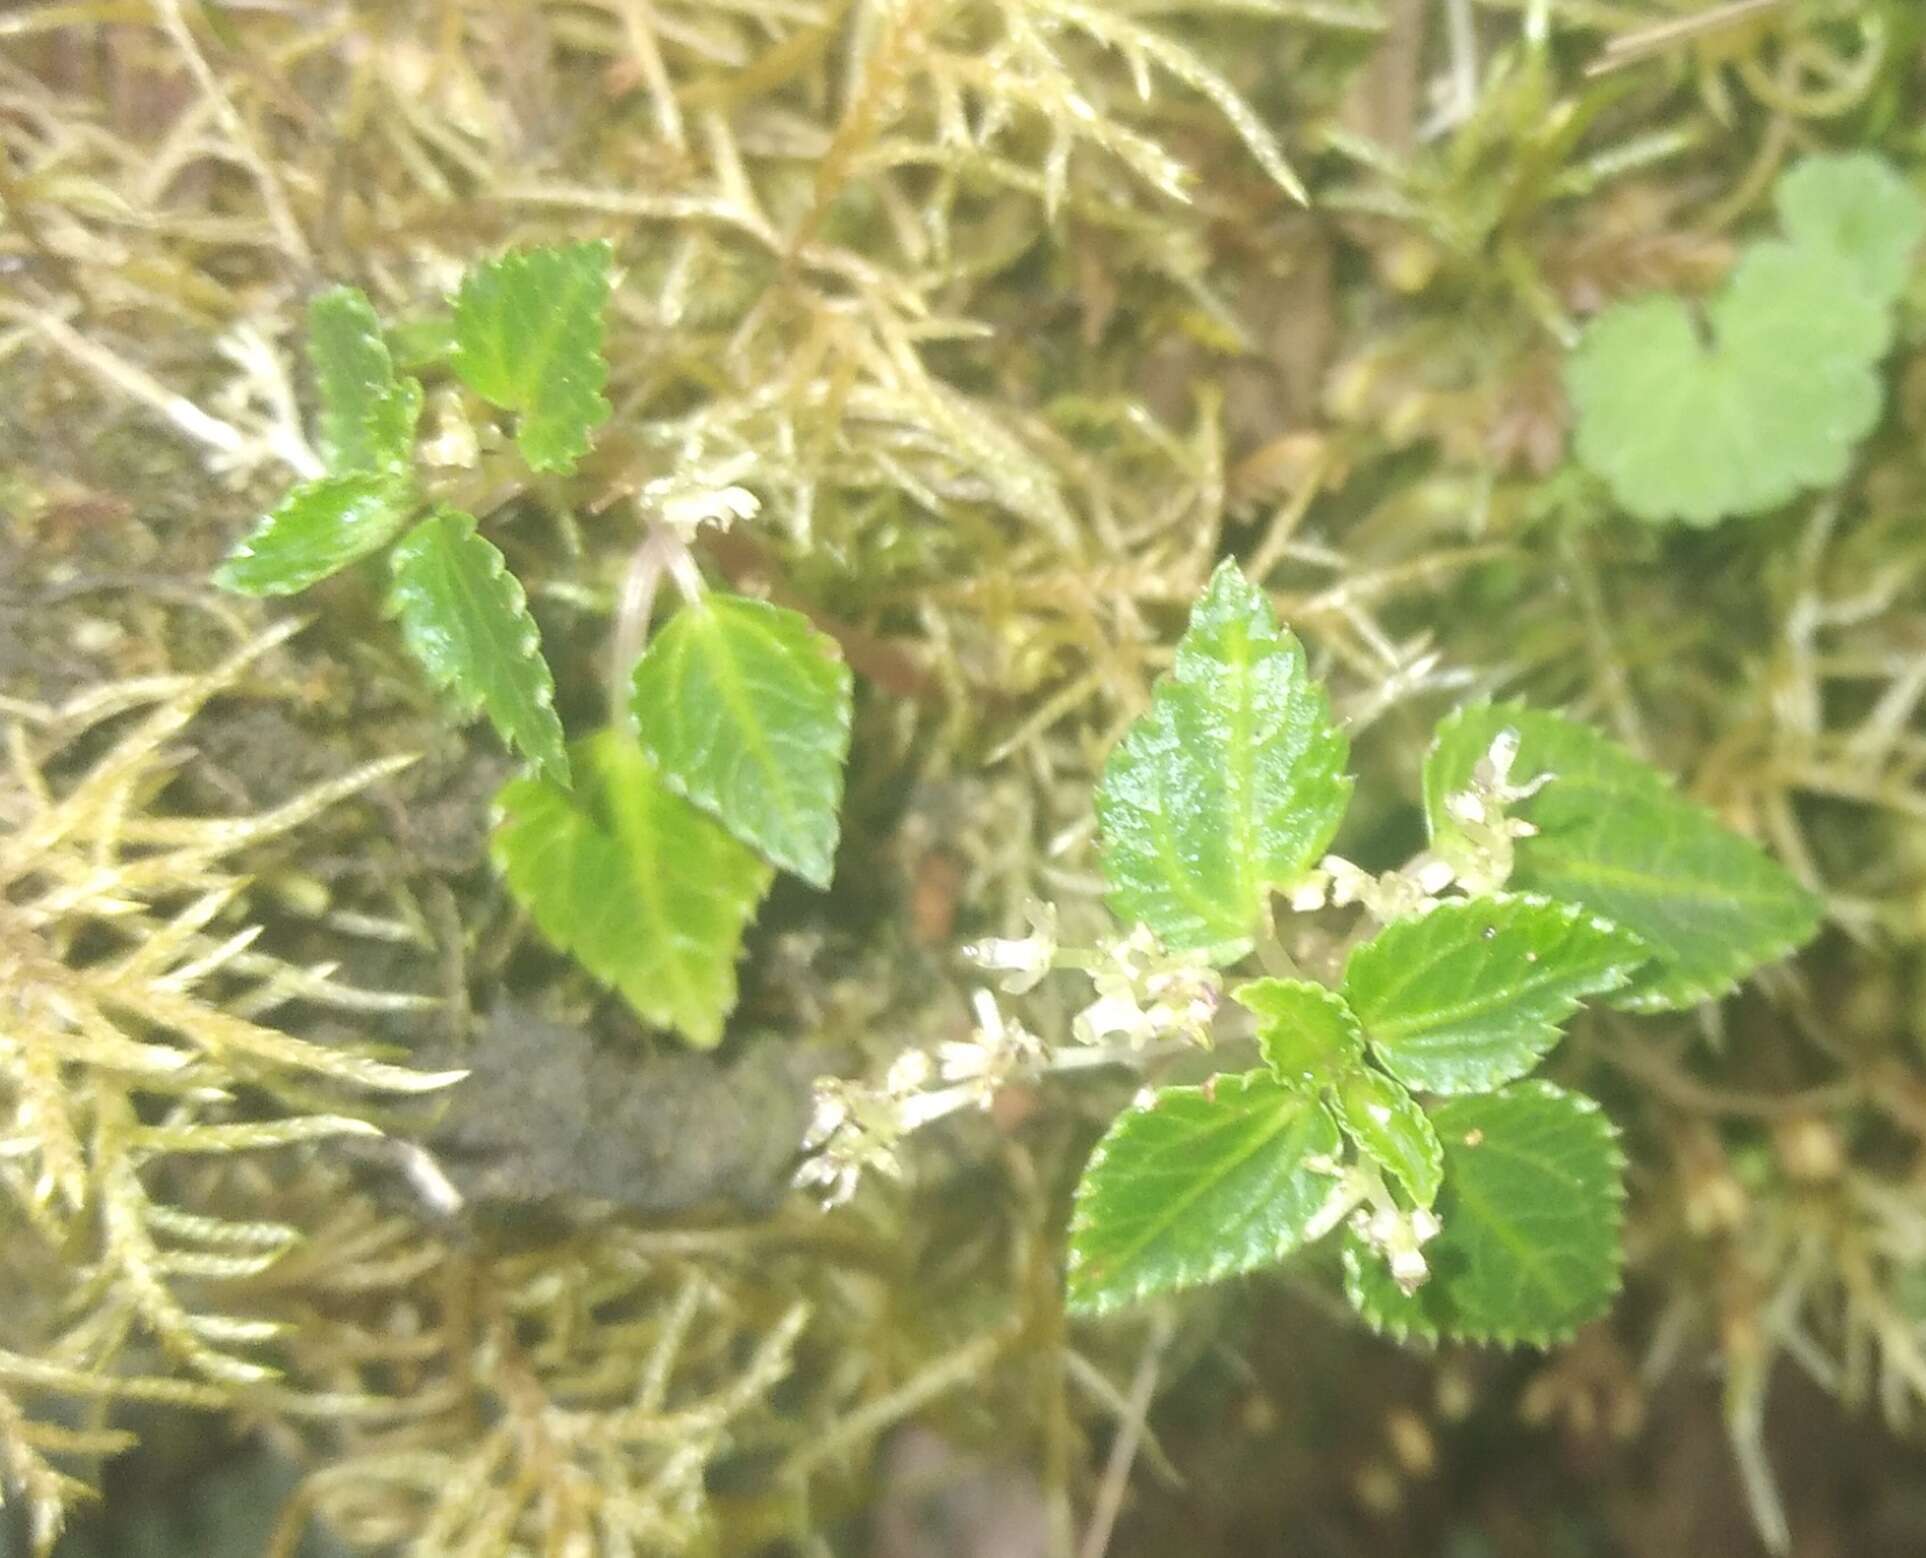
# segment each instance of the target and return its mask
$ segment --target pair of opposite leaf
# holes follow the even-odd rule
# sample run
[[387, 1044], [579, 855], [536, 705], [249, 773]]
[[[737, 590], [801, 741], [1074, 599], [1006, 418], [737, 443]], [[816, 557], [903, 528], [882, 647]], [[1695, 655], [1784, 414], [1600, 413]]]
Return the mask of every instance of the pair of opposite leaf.
[[839, 833], [842, 780], [852, 727], [852, 679], [834, 644], [797, 613], [760, 601], [709, 592], [682, 607], [634, 667], [631, 702], [633, 733], [606, 730], [577, 745], [578, 781], [571, 793], [541, 775], [515, 781], [500, 793], [495, 855], [507, 881], [548, 937], [621, 994], [640, 1015], [703, 1048], [718, 1043], [737, 994], [735, 967], [744, 933], [779, 866], [821, 889], [830, 885]]
[[[1158, 1091], [1116, 1121], [1093, 1155], [1078, 1191], [1069, 1262], [1069, 1301], [1089, 1313], [1273, 1263], [1325, 1231], [1346, 1141], [1398, 1183], [1406, 1209], [1434, 1209], [1443, 1229], [1426, 1248], [1430, 1279], [1408, 1293], [1357, 1230], [1345, 1232], [1346, 1291], [1371, 1323], [1396, 1334], [1546, 1341], [1599, 1312], [1616, 1288], [1622, 1170], [1611, 1126], [1589, 1100], [1527, 1078], [1583, 998], [1637, 1010], [1677, 1009], [1715, 996], [1813, 933], [1819, 906], [1780, 867], [1611, 741], [1558, 715], [1486, 703], [1447, 717], [1426, 760], [1422, 789], [1434, 854], [1450, 860], [1465, 840], [1449, 805], [1503, 732], [1516, 734], [1518, 778], [1536, 834], [1518, 840], [1509, 893], [1449, 900], [1421, 915], [1393, 920], [1351, 954], [1337, 990], [1301, 980], [1257, 979], [1235, 993], [1257, 1016], [1263, 1068]], [[1248, 952], [1275, 891], [1288, 891], [1316, 867], [1349, 802], [1346, 744], [1294, 638], [1278, 624], [1266, 598], [1228, 562], [1212, 578], [1149, 709], [1111, 756], [1097, 799], [1110, 906], [1125, 923], [1146, 923], [1168, 946], [1232, 963]]]
[[[704, 1047], [717, 1042], [736, 995], [734, 967], [743, 933], [778, 866], [824, 888], [832, 873], [853, 698], [849, 673], [833, 644], [794, 611], [712, 591], [684, 605], [634, 668], [631, 733], [604, 732], [568, 747], [554, 705], [554, 683], [520, 584], [471, 516], [424, 499], [413, 468], [421, 383], [399, 374], [374, 309], [359, 291], [339, 287], [312, 304], [310, 337], [326, 475], [295, 487], [228, 558], [216, 580], [252, 595], [290, 595], [387, 548], [389, 606], [408, 649], [463, 719], [482, 713], [537, 772], [503, 789], [495, 855], [512, 889], [546, 934], [653, 1021]], [[439, 351], [457, 378], [484, 401], [517, 414], [516, 445], [532, 471], [568, 474], [609, 412], [603, 342], [612, 250], [603, 242], [521, 252], [474, 267], [463, 280]]]
[[[570, 769], [550, 672], [521, 586], [471, 516], [425, 498], [415, 472], [416, 424], [424, 396], [419, 379], [399, 374], [376, 312], [362, 292], [342, 286], [311, 304], [309, 349], [319, 396], [324, 476], [296, 485], [236, 548], [214, 577], [225, 588], [260, 597], [293, 595], [386, 548], [390, 573], [388, 604], [410, 652], [464, 719], [484, 711], [505, 742], [564, 785]], [[508, 255], [470, 270], [455, 298], [447, 345], [448, 365], [462, 382], [489, 403], [518, 413], [517, 444], [532, 470], [561, 473], [571, 470], [610, 408], [600, 392], [607, 373], [602, 344], [611, 252], [604, 242]]]
[[1607, 481], [1620, 505], [1641, 519], [1707, 525], [1727, 516], [1761, 513], [1807, 490], [1832, 486], [1846, 474], [1855, 448], [1877, 423], [1883, 398], [1876, 366], [1893, 345], [1895, 307], [1909, 279], [1926, 220], [1920, 196], [1878, 157], [1861, 153], [1807, 158], [1780, 178], [1774, 199], [1784, 237], [1749, 244], [1723, 290], [1697, 314], [1685, 300], [1665, 293], [1614, 305], [1591, 322], [1568, 362], [1566, 377], [1576, 419], [1575, 450], [1581, 462]]

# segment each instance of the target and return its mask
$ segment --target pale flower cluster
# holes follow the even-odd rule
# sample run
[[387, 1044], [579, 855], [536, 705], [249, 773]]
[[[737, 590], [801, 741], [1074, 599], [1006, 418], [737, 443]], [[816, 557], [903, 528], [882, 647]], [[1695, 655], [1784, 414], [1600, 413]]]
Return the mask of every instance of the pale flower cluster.
[[1537, 833], [1529, 822], [1509, 815], [1509, 807], [1536, 794], [1553, 776], [1547, 772], [1522, 785], [1513, 785], [1510, 777], [1519, 752], [1520, 734], [1509, 727], [1500, 731], [1474, 768], [1467, 787], [1446, 797], [1443, 807], [1456, 825], [1455, 832], [1439, 836], [1436, 845], [1400, 869], [1373, 875], [1337, 854], [1328, 855], [1289, 891], [1290, 906], [1301, 913], [1356, 903], [1381, 922], [1428, 911], [1454, 885], [1473, 897], [1503, 889], [1515, 865], [1515, 841]]
[[1182, 1038], [1207, 1047], [1210, 1041], [1210, 1026], [1219, 1004], [1223, 979], [1202, 952], [1176, 953], [1167, 950], [1147, 927], [1140, 924], [1127, 936], [1106, 949], [1105, 963], [1091, 974], [1098, 998], [1077, 1014], [1072, 1031], [1080, 1043], [1096, 1045], [1120, 1041], [1135, 1051], [1159, 1040]]
[[1429, 1269], [1421, 1248], [1441, 1231], [1443, 1225], [1434, 1213], [1424, 1207], [1406, 1211], [1387, 1202], [1359, 1210], [1352, 1219], [1353, 1231], [1386, 1259], [1392, 1278], [1406, 1295], [1412, 1294], [1428, 1280]]
[[1520, 786], [1510, 781], [1521, 743], [1517, 729], [1502, 729], [1474, 768], [1468, 788], [1446, 797], [1445, 809], [1458, 825], [1459, 836], [1450, 842], [1451, 868], [1466, 893], [1477, 895], [1503, 888], [1514, 866], [1514, 842], [1538, 831], [1528, 822], [1508, 815], [1511, 806], [1538, 793], [1555, 776], [1546, 772]]
[[797, 1187], [815, 1190], [826, 1207], [849, 1200], [866, 1171], [901, 1179], [902, 1167], [897, 1148], [904, 1135], [968, 1106], [987, 1109], [1001, 1088], [1017, 1076], [1039, 1072], [1049, 1064], [1047, 1048], [1019, 1022], [1005, 1017], [989, 990], [977, 990], [972, 999], [977, 1021], [970, 1040], [940, 1043], [934, 1056], [922, 1049], [906, 1050], [895, 1058], [880, 1085], [829, 1076], [815, 1085], [812, 1119], [801, 1147], [806, 1156], [794, 1179]]
[[1024, 938], [990, 938], [965, 948], [963, 956], [980, 969], [1001, 974], [1000, 987], [1010, 994], [1022, 994], [1035, 987], [1054, 966], [1059, 948], [1056, 906], [1031, 899], [1023, 908], [1031, 933]]
[[1048, 1053], [1042, 1041], [1017, 1021], [1005, 1017], [990, 991], [978, 989], [972, 996], [977, 1023], [970, 1040], [942, 1042], [937, 1048], [937, 1072], [942, 1082], [964, 1094], [970, 1103], [987, 1110], [998, 1091], [1019, 1075], [1033, 1074], [1047, 1065]]
[[862, 1081], [833, 1077], [819, 1078], [814, 1089], [812, 1118], [801, 1147], [806, 1156], [793, 1181], [799, 1188], [815, 1190], [826, 1207], [843, 1203], [852, 1196], [865, 1170], [900, 1179], [902, 1170], [895, 1148], [908, 1127], [905, 1107], [920, 1094], [931, 1073], [930, 1057], [922, 1050], [910, 1050], [897, 1057], [879, 1087]]
[[[1062, 948], [1055, 906], [1033, 901], [1025, 906], [1028, 935], [986, 939], [965, 950], [967, 958], [1013, 996], [1029, 992], [1054, 968], [1084, 969], [1096, 995], [1072, 1020], [1072, 1037], [1084, 1048], [1055, 1051], [1002, 1010], [990, 989], [976, 989], [971, 998], [975, 1021], [970, 1037], [900, 1054], [880, 1083], [839, 1078], [819, 1081], [797, 1185], [817, 1190], [827, 1206], [849, 1200], [866, 1170], [900, 1179], [899, 1143], [908, 1133], [964, 1108], [987, 1108], [1005, 1086], [1058, 1068], [1131, 1060], [1159, 1043], [1208, 1045], [1222, 993], [1222, 976], [1202, 951], [1171, 951], [1144, 924], [1096, 951]], [[1508, 814], [1509, 806], [1538, 792], [1550, 775], [1517, 786], [1510, 781], [1520, 745], [1517, 731], [1506, 728], [1477, 763], [1466, 788], [1444, 802], [1459, 831], [1400, 870], [1375, 875], [1331, 854], [1288, 893], [1293, 910], [1359, 904], [1381, 921], [1424, 912], [1454, 885], [1474, 894], [1501, 888], [1513, 869], [1513, 842], [1536, 830]], [[1384, 1255], [1399, 1286], [1413, 1292], [1428, 1275], [1421, 1247], [1439, 1231], [1429, 1210], [1406, 1211], [1375, 1198], [1352, 1219], [1359, 1236]], [[730, 490], [695, 499], [672, 517], [677, 525], [734, 517]], [[1350, 1185], [1333, 1194], [1332, 1215], [1342, 1218], [1363, 1193]]]
[[1198, 954], [1168, 952], [1144, 926], [1098, 952], [1062, 951], [1054, 906], [1033, 902], [1024, 910], [1031, 930], [1025, 937], [988, 939], [966, 950], [975, 967], [999, 976], [1002, 989], [1015, 995], [1029, 991], [1056, 966], [1089, 968], [1097, 996], [1072, 1022], [1075, 1039], [1103, 1051], [1054, 1052], [1020, 1022], [1004, 1012], [992, 990], [978, 988], [971, 997], [975, 1021], [969, 1037], [898, 1055], [881, 1083], [827, 1077], [817, 1083], [812, 1119], [796, 1184], [817, 1191], [827, 1206], [847, 1200], [868, 1170], [900, 1178], [899, 1145], [904, 1135], [964, 1108], [986, 1109], [1005, 1086], [1065, 1066], [1112, 1058], [1129, 1058], [1155, 1041], [1177, 1039], [1206, 1045], [1221, 991], [1221, 976]]

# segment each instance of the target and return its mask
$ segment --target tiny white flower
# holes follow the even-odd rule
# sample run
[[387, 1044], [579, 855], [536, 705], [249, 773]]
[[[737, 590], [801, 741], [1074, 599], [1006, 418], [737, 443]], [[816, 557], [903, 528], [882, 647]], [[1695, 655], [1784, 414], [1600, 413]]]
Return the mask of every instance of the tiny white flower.
[[901, 1165], [893, 1149], [903, 1130], [903, 1099], [866, 1084], [828, 1076], [817, 1081], [812, 1101], [812, 1118], [802, 1146], [807, 1155], [791, 1181], [799, 1188], [815, 1190], [825, 1209], [846, 1202], [854, 1193], [864, 1172], [873, 1171], [900, 1179]]
[[1516, 760], [1521, 744], [1521, 735], [1515, 727], [1506, 727], [1498, 732], [1482, 760], [1485, 777], [1492, 788], [1502, 790], [1508, 786], [1510, 772]]
[[995, 1068], [995, 1055], [990, 1046], [973, 1041], [946, 1041], [938, 1045], [937, 1054], [938, 1074], [944, 1082], [954, 1084], [974, 1081], [992, 1076]]
[[1333, 854], [1321, 863], [1332, 879], [1331, 904], [1341, 907], [1356, 902], [1375, 918], [1383, 922], [1419, 913], [1435, 906], [1437, 893], [1450, 883], [1454, 875], [1452, 865], [1427, 854], [1404, 870], [1374, 875]]
[[1513, 841], [1532, 836], [1538, 831], [1528, 822], [1508, 815], [1511, 806], [1538, 793], [1554, 776], [1546, 772], [1521, 785], [1512, 783], [1511, 775], [1519, 753], [1520, 733], [1510, 727], [1500, 731], [1475, 765], [1467, 787], [1446, 797], [1445, 809], [1458, 825], [1457, 837], [1439, 843], [1450, 854], [1460, 885], [1473, 894], [1503, 888], [1514, 867]]
[[884, 1089], [893, 1098], [902, 1098], [918, 1091], [926, 1085], [933, 1073], [933, 1063], [928, 1053], [919, 1049], [908, 1049], [899, 1054], [891, 1064], [885, 1075]]
[[1314, 912], [1325, 906], [1332, 884], [1329, 874], [1320, 870], [1308, 874], [1292, 887], [1288, 896], [1289, 907], [1295, 912], [1303, 913]]
[[1103, 950], [1106, 962], [1090, 975], [1098, 997], [1073, 1020], [1073, 1035], [1080, 1043], [1095, 1044], [1118, 1038], [1135, 1048], [1166, 1037], [1183, 1036], [1207, 1048], [1210, 1043], [1210, 1024], [1219, 1006], [1222, 978], [1201, 952], [1170, 952], [1147, 927], [1141, 924]]
[[1100, 1044], [1121, 1035], [1134, 1047], [1139, 1047], [1154, 1037], [1149, 1018], [1129, 993], [1123, 992], [1100, 997], [1082, 1010], [1073, 1021], [1073, 1031], [1082, 1043]]
[[1441, 1231], [1442, 1225], [1434, 1214], [1422, 1208], [1407, 1212], [1388, 1204], [1381, 1204], [1368, 1211], [1361, 1211], [1352, 1225], [1365, 1240], [1385, 1257], [1391, 1274], [1403, 1293], [1412, 1294], [1429, 1279], [1429, 1269], [1421, 1248]]
[[1058, 949], [1056, 907], [1033, 899], [1024, 906], [1031, 933], [1023, 938], [990, 938], [965, 948], [963, 956], [980, 968], [1006, 974], [1000, 985], [1008, 993], [1021, 994], [1034, 987], [1052, 968]]
[[848, 1105], [841, 1091], [818, 1088], [813, 1097], [811, 1120], [802, 1144], [803, 1150], [812, 1152], [829, 1142], [844, 1126], [850, 1118]]
[[969, 1041], [946, 1041], [937, 1047], [937, 1070], [942, 1080], [968, 1093], [981, 1107], [987, 1108], [998, 1090], [1020, 1069], [1040, 1063], [1047, 1053], [1043, 1044], [1019, 1022], [1005, 1017], [990, 990], [978, 989], [971, 998], [979, 1022], [975, 1033]]

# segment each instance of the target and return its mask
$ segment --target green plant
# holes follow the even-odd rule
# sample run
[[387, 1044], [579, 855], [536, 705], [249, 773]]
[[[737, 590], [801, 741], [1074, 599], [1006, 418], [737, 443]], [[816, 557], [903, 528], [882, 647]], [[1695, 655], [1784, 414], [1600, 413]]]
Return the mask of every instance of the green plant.
[[[326, 474], [295, 486], [223, 563], [216, 582], [250, 595], [292, 595], [386, 548], [389, 608], [407, 649], [463, 719], [485, 712], [501, 737], [537, 770], [502, 790], [496, 856], [506, 880], [547, 936], [624, 996], [641, 1016], [701, 1047], [714, 1046], [736, 998], [735, 967], [744, 931], [779, 867], [822, 889], [831, 882], [852, 713], [852, 680], [834, 643], [795, 610], [707, 588], [690, 548], [697, 527], [756, 511], [743, 488], [656, 494], [646, 536], [636, 549], [615, 634], [616, 725], [568, 747], [554, 704], [554, 680], [522, 587], [472, 517], [417, 468], [415, 431], [424, 394], [419, 379], [400, 376], [372, 304], [350, 287], [319, 296], [309, 314]], [[442, 361], [486, 405], [514, 412], [523, 479], [574, 471], [608, 412], [602, 342], [612, 251], [601, 242], [513, 253], [469, 270], [445, 323], [413, 331], [420, 367]], [[660, 577], [678, 585], [682, 607], [652, 644], [643, 647]]]
[[[1476, 1429], [1436, 1428], [1449, 1477], [1403, 1503], [1442, 1543], [1505, 1546], [1460, 1490], [1502, 1488], [1508, 1525], [1539, 1534], [1534, 1488], [1641, 1553], [1664, 1545], [1625, 1523], [1651, 1449], [1600, 1443], [1640, 1407], [1674, 1465], [1699, 1457], [1714, 1379], [1764, 1528], [1788, 1413], [1763, 1409], [1794, 1372], [1916, 1434], [1921, 1365], [1920, 825], [1921, 381], [1917, 272], [1879, 378], [1887, 409], [1838, 486], [1716, 535], [1611, 523], [1608, 489], [1572, 466], [1562, 370], [1580, 322], [1622, 297], [1710, 295], [1770, 214], [1775, 175], [1808, 149], [1864, 147], [1917, 183], [1922, 9], [1910, 0], [1683, 9], [1675, 4], [954, 0], [346, 5], [319, 29], [289, 8], [156, 3], [161, 30], [97, 4], [8, 14], [0, 136], [0, 693], [55, 705], [79, 687], [191, 664], [154, 600], [291, 480], [321, 477], [286, 380], [288, 299], [318, 273], [364, 286], [420, 399], [416, 513], [468, 513], [525, 590], [554, 678], [573, 784], [539, 788], [590, 870], [620, 857], [583, 745], [619, 749], [642, 639], [622, 570], [666, 510], [742, 483], [761, 514], [691, 549], [709, 578], [831, 620], [866, 693], [831, 899], [790, 892], [755, 940], [728, 1049], [820, 1044], [847, 1068], [851, 1139], [1014, 1084], [903, 1148], [904, 1183], [869, 1188], [849, 1214], [719, 1229], [588, 1228], [499, 1261], [372, 1199], [329, 1144], [243, 1159], [196, 1206], [308, 1236], [263, 1275], [284, 1339], [257, 1349], [332, 1403], [246, 1404], [314, 1473], [304, 1507], [369, 1551], [823, 1548], [901, 1489], [891, 1429], [989, 1442], [1036, 1471], [1056, 1551], [1142, 1552], [1184, 1515], [1293, 1532], [1364, 1477], [1361, 1442], [1406, 1382], [1475, 1383]], [[1062, 1211], [1092, 1140], [1140, 1079], [1167, 1089], [1257, 1065], [1256, 1022], [1192, 959], [1110, 925], [1092, 848], [1095, 777], [1176, 641], [1173, 618], [1232, 551], [1294, 629], [1356, 757], [1340, 850], [1382, 866], [1417, 849], [1412, 776], [1438, 714], [1485, 691], [1571, 711], [1651, 759], [1820, 891], [1839, 934], [1734, 999], [1655, 1016], [1586, 1011], [1544, 1074], [1606, 1104], [1637, 1175], [1625, 1209], [1627, 1313], [1550, 1360], [1400, 1362], [1362, 1335], [1325, 1347], [1314, 1289], [1342, 1263], [1336, 1235], [1281, 1276], [1157, 1301], [1125, 1323], [1062, 1323]], [[655, 1045], [565, 959], [530, 955], [529, 919], [475, 851], [494, 734], [439, 735], [364, 606], [390, 593], [386, 556], [318, 588], [300, 658], [336, 768], [426, 747], [428, 759], [300, 843], [348, 919], [385, 923], [391, 942], [297, 923], [273, 882], [247, 899], [267, 945], [343, 960], [356, 982], [445, 991], [449, 1006], [388, 1036], [446, 1030], [502, 993], [566, 1021], [651, 1089]], [[604, 420], [570, 472], [534, 468], [501, 416], [447, 367], [452, 314], [416, 315], [492, 248], [611, 240]], [[972, 991], [951, 944], [1009, 930], [1033, 894], [1058, 910], [991, 957], [1083, 956], [1100, 995], [1059, 973], [1015, 1003]], [[1338, 988], [1352, 910], [1279, 916], [1277, 940], [1312, 984]], [[1854, 1550], [1885, 1500], [1822, 1501], [1802, 1468], [1799, 1522]], [[413, 847], [447, 771], [465, 775], [460, 848]], [[1563, 1485], [1544, 1432], [1567, 1398], [1585, 1486]], [[727, 959], [697, 957], [690, 1012], [728, 1001]], [[1337, 1548], [1399, 1551], [1399, 1517], [1371, 1513]], [[635, 903], [585, 919], [585, 940], [640, 941]], [[46, 1335], [10, 1301], [7, 1349], [44, 1369]], [[782, 1356], [759, 1352], [792, 1301], [810, 1313]], [[1509, 888], [1563, 863], [1523, 839]], [[223, 777], [191, 755], [172, 801]], [[66, 1264], [10, 1238], [53, 1287]], [[1176, 1026], [1195, 999], [1214, 1057]], [[1582, 1413], [1614, 1366], [1624, 1398]]]
[[1878, 420], [1883, 395], [1875, 369], [1894, 343], [1894, 311], [1926, 223], [1926, 204], [1885, 162], [1870, 153], [1808, 158], [1780, 177], [1774, 197], [1785, 237], [1751, 244], [1724, 288], [1706, 307], [1703, 327], [1683, 300], [1667, 293], [1618, 304], [1592, 322], [1567, 363], [1567, 383], [1577, 412], [1576, 451], [1630, 513], [1650, 521], [1678, 520], [1697, 525], [1771, 509], [1805, 489], [1831, 486], [1845, 475], [1855, 447]]
[[[986, 994], [976, 1045], [947, 1045], [932, 1066], [899, 1063], [879, 1095], [832, 1083], [818, 1121], [819, 1179], [841, 1191], [865, 1161], [883, 1161], [893, 1135], [961, 1106], [1018, 1067], [1042, 1070], [1106, 1060], [1156, 1068], [1195, 1045], [1255, 1043], [1260, 1066], [1146, 1090], [1096, 1146], [1077, 1192], [1068, 1259], [1069, 1307], [1088, 1315], [1271, 1264], [1342, 1228], [1346, 1294], [1373, 1327], [1401, 1336], [1547, 1344], [1603, 1310], [1618, 1286], [1622, 1162], [1615, 1131], [1590, 1099], [1530, 1076], [1585, 998], [1641, 1012], [1686, 1007], [1728, 992], [1747, 972], [1805, 942], [1818, 926], [1819, 903], [1780, 867], [1614, 743], [1560, 716], [1510, 705], [1474, 704], [1441, 722], [1421, 785], [1430, 847], [1404, 866], [1374, 875], [1327, 851], [1350, 800], [1346, 740], [1266, 597], [1228, 562], [1213, 575], [1148, 709], [1110, 755], [1096, 797], [1108, 905], [1130, 933], [1108, 949], [1063, 949], [1047, 911], [1028, 940], [989, 944], [982, 959], [1028, 987], [1054, 966], [1091, 971], [1100, 993], [1076, 1024], [1083, 1047], [1055, 1051], [1000, 1016]], [[1231, 989], [1244, 1021], [1218, 1019], [1222, 971], [1254, 961], [1263, 972]], [[1311, 931], [1308, 916], [1327, 907], [1362, 910], [1341, 937]]]

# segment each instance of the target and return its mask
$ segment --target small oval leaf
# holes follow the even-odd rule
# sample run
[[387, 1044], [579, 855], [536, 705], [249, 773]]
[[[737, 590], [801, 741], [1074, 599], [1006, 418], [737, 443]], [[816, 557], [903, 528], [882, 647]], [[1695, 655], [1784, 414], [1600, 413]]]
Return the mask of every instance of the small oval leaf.
[[406, 480], [392, 473], [372, 472], [325, 477], [296, 486], [234, 549], [213, 575], [220, 588], [255, 596], [294, 595], [381, 548], [399, 532], [409, 516], [412, 500]]
[[1234, 999], [1259, 1017], [1258, 1040], [1262, 1055], [1280, 1080], [1300, 1090], [1315, 1090], [1332, 1084], [1341, 1076], [1363, 1064], [1364, 1035], [1356, 1017], [1338, 993], [1311, 981], [1264, 978], [1244, 983], [1233, 992]]
[[538, 471], [569, 472], [589, 446], [592, 430], [606, 420], [611, 408], [601, 393], [608, 375], [602, 352], [613, 249], [606, 241], [518, 251], [475, 266], [466, 274], [455, 302], [453, 369], [468, 387], [496, 406], [520, 413], [516, 441], [529, 465]]
[[309, 308], [309, 349], [322, 405], [320, 424], [324, 459], [331, 473], [374, 472], [404, 467], [412, 456], [415, 427], [423, 398], [418, 380], [399, 380], [377, 316], [367, 297], [353, 287], [338, 287], [316, 297]]
[[1340, 1079], [1332, 1090], [1339, 1124], [1361, 1150], [1396, 1177], [1419, 1207], [1431, 1208], [1439, 1191], [1443, 1169], [1443, 1151], [1431, 1121], [1410, 1093], [1390, 1077], [1370, 1069], [1358, 1069]]
[[835, 644], [798, 613], [762, 601], [712, 592], [683, 607], [642, 656], [634, 669], [631, 708], [642, 743], [672, 785], [774, 863], [820, 888], [829, 887], [840, 829], [839, 810], [852, 722], [852, 677]]
[[1323, 1105], [1260, 1071], [1241, 1075], [1220, 1075], [1201, 1087], [1165, 1087], [1145, 1107], [1128, 1110], [1115, 1121], [1093, 1154], [1077, 1191], [1068, 1267], [1068, 1304], [1076, 1312], [1097, 1315], [1165, 1291], [1197, 1285], [1277, 1262], [1300, 1245], [1305, 1229], [1336, 1187], [1333, 1158], [1339, 1147], [1338, 1129]]
[[1441, 1094], [1482, 1091], [1526, 1074], [1558, 1041], [1560, 1026], [1585, 998], [1621, 988], [1647, 955], [1637, 939], [1579, 907], [1533, 896], [1451, 900], [1420, 916], [1391, 923], [1351, 954], [1341, 987], [1380, 1064], [1408, 1087]]
[[393, 548], [390, 611], [399, 618], [406, 646], [464, 719], [484, 710], [505, 742], [538, 764], [550, 780], [567, 787], [569, 768], [561, 723], [555, 711], [553, 677], [542, 654], [539, 631], [526, 606], [525, 594], [498, 549], [477, 533], [473, 517], [445, 507], [418, 524]]

